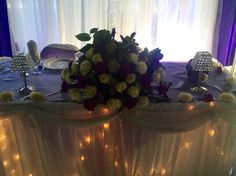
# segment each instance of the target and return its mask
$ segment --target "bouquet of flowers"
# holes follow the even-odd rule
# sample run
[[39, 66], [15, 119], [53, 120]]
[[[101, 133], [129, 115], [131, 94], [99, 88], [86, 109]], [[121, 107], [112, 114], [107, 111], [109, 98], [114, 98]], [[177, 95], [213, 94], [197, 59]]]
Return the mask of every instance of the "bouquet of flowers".
[[73, 100], [81, 102], [87, 110], [92, 111], [99, 103], [111, 109], [121, 111], [125, 108], [130, 109], [134, 107], [138, 104], [145, 106], [149, 103], [148, 96], [151, 90], [151, 84], [153, 81], [160, 82], [166, 74], [162, 65], [159, 61], [164, 57], [159, 48], [149, 52], [146, 47], [142, 52], [135, 40], [135, 33], [125, 37], [121, 36], [121, 41], [115, 40], [115, 29], [110, 30], [98, 30], [98, 28], [94, 28], [90, 30], [90, 34], [86, 33], [81, 33], [76, 36], [79, 41], [89, 41], [93, 36], [93, 41], [91, 44], [87, 44], [79, 50], [84, 54], [76, 61], [70, 62], [68, 68], [64, 69], [61, 74], [62, 80], [61, 91], [65, 92], [69, 91]]

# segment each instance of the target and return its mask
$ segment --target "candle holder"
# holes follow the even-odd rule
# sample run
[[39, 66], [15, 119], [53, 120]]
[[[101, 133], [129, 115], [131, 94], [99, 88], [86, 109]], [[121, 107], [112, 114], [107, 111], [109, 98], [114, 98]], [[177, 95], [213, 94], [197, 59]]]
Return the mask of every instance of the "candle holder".
[[19, 94], [25, 96], [25, 95], [29, 95], [33, 90], [35, 90], [32, 86], [28, 86], [27, 84], [27, 80], [28, 72], [32, 71], [35, 67], [36, 65], [35, 63], [30, 56], [30, 55], [22, 53], [15, 55], [12, 59], [12, 63], [11, 70], [17, 72], [19, 72], [20, 76], [23, 77], [24, 85], [25, 86], [19, 89], [18, 90]]
[[191, 63], [193, 70], [198, 72], [198, 83], [196, 87], [191, 88], [192, 91], [198, 94], [202, 94], [207, 92], [207, 88], [201, 86], [201, 74], [205, 72], [207, 72], [207, 73], [213, 70], [213, 64], [212, 57], [210, 53], [206, 51], [200, 51], [202, 52], [197, 52], [195, 56], [191, 62]]

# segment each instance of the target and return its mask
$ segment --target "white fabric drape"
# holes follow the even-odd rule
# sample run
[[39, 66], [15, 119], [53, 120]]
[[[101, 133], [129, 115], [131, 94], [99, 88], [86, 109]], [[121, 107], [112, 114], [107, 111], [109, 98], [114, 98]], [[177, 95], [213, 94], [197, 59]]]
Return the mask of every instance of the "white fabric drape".
[[236, 131], [235, 104], [222, 103], [206, 104], [208, 103], [176, 104], [152, 104], [146, 108], [138, 108], [134, 111], [127, 111], [120, 114], [119, 120], [116, 112], [108, 112], [98, 108], [95, 112], [90, 113], [83, 109], [82, 105], [67, 103], [11, 103], [7, 104], [1, 104], [0, 109], [0, 158], [0, 172], [2, 176], [16, 175], [21, 176], [29, 175], [34, 176], [48, 176], [52, 175], [63, 176], [109, 176], [113, 175], [120, 176], [154, 176], [158, 175], [163, 176], [189, 175], [200, 176], [207, 176], [212, 175], [216, 176], [231, 175], [235, 172], [236, 160], [235, 161], [236, 149]]
[[114, 27], [117, 29], [117, 36], [121, 35], [128, 35], [135, 31], [137, 34], [136, 38], [141, 47], [147, 46], [150, 49], [160, 47], [165, 55], [165, 60], [174, 61], [186, 61], [193, 57], [197, 51], [203, 50], [212, 51], [212, 40], [218, 4], [218, 0], [128, 0], [49, 0], [7, 0], [9, 21], [11, 33], [13, 52], [17, 49], [21, 51], [25, 49], [27, 41], [31, 39], [35, 40], [39, 45], [40, 49], [51, 43], [66, 43], [81, 46], [81, 43], [76, 40], [75, 35], [81, 32], [87, 32], [94, 27], [105, 28], [110, 29]]

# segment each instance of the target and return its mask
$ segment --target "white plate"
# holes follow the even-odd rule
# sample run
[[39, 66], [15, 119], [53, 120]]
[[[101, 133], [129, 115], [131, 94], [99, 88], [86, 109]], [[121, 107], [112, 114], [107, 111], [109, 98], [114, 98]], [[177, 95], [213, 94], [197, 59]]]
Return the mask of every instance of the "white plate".
[[74, 57], [73, 59], [71, 58], [47, 58], [49, 59], [45, 59], [43, 63], [43, 65], [45, 69], [56, 70], [62, 70], [68, 67], [68, 64], [69, 62], [74, 60]]

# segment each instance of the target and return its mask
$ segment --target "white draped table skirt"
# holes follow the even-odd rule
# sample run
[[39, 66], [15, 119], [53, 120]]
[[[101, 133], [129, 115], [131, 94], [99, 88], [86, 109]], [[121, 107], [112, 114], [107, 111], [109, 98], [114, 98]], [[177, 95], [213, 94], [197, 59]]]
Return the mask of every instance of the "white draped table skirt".
[[213, 176], [223, 176], [234, 175], [236, 171], [236, 104], [223, 103], [215, 102], [216, 103], [167, 104], [163, 103], [157, 104], [151, 104], [146, 108], [137, 108], [133, 110], [126, 110], [121, 113], [108, 111], [107, 109], [99, 108], [92, 112], [85, 111], [82, 105], [71, 103], [4, 103], [0, 105], [0, 176], [92, 176]]

